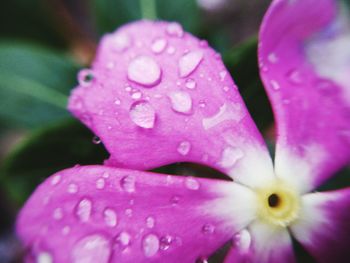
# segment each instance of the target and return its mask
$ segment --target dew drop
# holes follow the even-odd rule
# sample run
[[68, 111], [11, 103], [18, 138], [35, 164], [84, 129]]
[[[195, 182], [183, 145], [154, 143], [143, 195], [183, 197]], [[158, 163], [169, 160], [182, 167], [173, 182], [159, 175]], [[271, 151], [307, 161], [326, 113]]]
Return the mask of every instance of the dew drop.
[[140, 99], [142, 97], [142, 93], [140, 91], [136, 91], [132, 93], [131, 98], [137, 100], [135, 99]]
[[219, 76], [220, 76], [220, 80], [223, 81], [224, 81], [227, 74], [227, 71], [223, 70], [224, 71], [220, 71]]
[[128, 217], [132, 217], [133, 214], [133, 210], [131, 208], [127, 208], [125, 211], [125, 215]]
[[69, 226], [64, 226], [62, 230], [62, 234], [64, 235], [68, 235], [69, 234], [71, 229], [70, 228]]
[[104, 215], [104, 220], [106, 225], [110, 227], [115, 227], [117, 224], [117, 214], [114, 210], [110, 208], [106, 208], [103, 213]]
[[81, 86], [86, 87], [90, 86], [94, 78], [94, 75], [92, 70], [90, 69], [83, 69], [79, 71], [78, 76], [78, 81]]
[[179, 72], [179, 76], [183, 78], [188, 76], [198, 67], [202, 60], [204, 55], [203, 51], [199, 50], [195, 51], [192, 51], [184, 55], [180, 58], [178, 62]]
[[61, 180], [61, 175], [57, 175], [53, 176], [53, 177], [51, 181], [51, 185], [57, 185]]
[[171, 36], [180, 37], [182, 37], [184, 33], [184, 31], [182, 27], [179, 23], [173, 22], [174, 23], [169, 23], [166, 29], [167, 34]]
[[239, 249], [241, 251], [248, 251], [251, 244], [251, 236], [248, 230], [244, 229], [234, 235], [233, 242], [235, 249]]
[[104, 189], [105, 185], [105, 179], [103, 178], [99, 178], [98, 180], [97, 178], [96, 184], [96, 188], [100, 190], [103, 189]]
[[155, 220], [154, 217], [150, 216], [146, 218], [146, 224], [148, 228], [153, 228], [155, 224]]
[[171, 197], [170, 202], [173, 206], [175, 206], [179, 203], [180, 199], [180, 197], [175, 195], [176, 196]]
[[63, 217], [63, 212], [62, 208], [56, 208], [53, 213], [53, 218], [56, 220], [61, 220]]
[[156, 38], [152, 44], [152, 47], [151, 48], [153, 52], [157, 54], [162, 53], [165, 49], [167, 45], [167, 43], [166, 39], [160, 38], [157, 39]]
[[107, 172], [104, 172], [102, 175], [103, 178], [108, 179], [110, 176], [111, 175]]
[[301, 84], [303, 80], [301, 75], [300, 71], [294, 69], [287, 72], [286, 76], [288, 81], [292, 84], [297, 85]]
[[244, 157], [244, 153], [243, 152], [240, 148], [236, 147], [230, 147], [232, 146], [225, 148], [222, 154], [221, 161], [220, 159], [219, 165], [225, 168], [229, 168], [233, 166], [237, 163], [237, 161]]
[[119, 99], [115, 99], [114, 102], [115, 105], [120, 105], [121, 104], [121, 100]]
[[50, 253], [46, 252], [41, 252], [37, 255], [36, 259], [36, 263], [53, 263], [53, 258]]
[[271, 80], [270, 82], [272, 89], [276, 91], [280, 89], [280, 86], [278, 82], [274, 80]]
[[193, 190], [198, 190], [200, 188], [200, 184], [199, 184], [198, 180], [194, 179], [196, 178], [191, 177], [187, 177], [185, 180], [185, 185], [188, 189]]
[[278, 62], [278, 58], [276, 54], [274, 53], [269, 53], [267, 58], [270, 63], [274, 64]]
[[175, 53], [176, 51], [176, 50], [173, 46], [169, 46], [167, 49], [167, 53], [171, 55]]
[[101, 143], [101, 139], [97, 136], [94, 136], [92, 140], [93, 144], [97, 144], [96, 145]]
[[122, 33], [119, 33], [112, 35], [112, 50], [119, 52], [122, 52], [129, 48], [131, 44], [131, 38], [126, 34]]
[[129, 64], [127, 72], [128, 76], [128, 79], [144, 86], [152, 87], [160, 82], [161, 78], [161, 69], [157, 62], [151, 57], [149, 56], [139, 56], [135, 58], [129, 63]]
[[175, 91], [173, 92], [172, 92], [168, 95], [170, 99], [172, 108], [175, 111], [181, 113], [185, 113], [185, 114], [190, 112], [192, 107], [192, 99], [190, 95], [187, 92], [183, 91]]
[[72, 263], [95, 263], [97, 262], [102, 263], [108, 263], [111, 253], [111, 248], [108, 240], [104, 237], [95, 233], [94, 235], [90, 235], [83, 238], [74, 245], [72, 252]]
[[195, 263], [208, 263], [208, 259], [205, 257], [201, 257], [197, 259]]
[[191, 89], [195, 89], [197, 85], [196, 81], [193, 79], [190, 78], [186, 80], [185, 84], [186, 88]]
[[169, 249], [173, 241], [173, 237], [170, 235], [165, 235], [160, 238], [160, 250], [163, 250], [164, 251]]
[[69, 184], [67, 189], [68, 193], [69, 193], [73, 194], [78, 192], [78, 186], [76, 184], [72, 183], [70, 184]]
[[203, 225], [203, 226], [201, 230], [203, 234], [213, 234], [215, 230], [215, 227], [211, 224], [207, 224]]
[[186, 156], [189, 152], [191, 150], [191, 146], [190, 142], [186, 141], [182, 141], [178, 146], [177, 149], [178, 153], [184, 156]]
[[89, 199], [85, 198], [78, 203], [76, 210], [76, 214], [78, 218], [79, 218], [81, 222], [85, 222], [89, 221], [91, 214], [92, 207], [92, 203]]
[[153, 128], [155, 123], [156, 115], [155, 109], [151, 106], [151, 104], [146, 101], [138, 101], [131, 105], [130, 112], [129, 112], [131, 120], [138, 126], [142, 128], [149, 129]]
[[159, 250], [160, 242], [158, 237], [154, 234], [149, 234], [145, 236], [142, 242], [143, 251], [145, 256], [147, 257], [151, 257], [155, 255], [156, 255]]
[[131, 237], [129, 233], [124, 231], [122, 231], [122, 232], [118, 234], [115, 240], [116, 245], [118, 246], [120, 250], [124, 250], [130, 245]]
[[135, 188], [136, 178], [133, 176], [125, 176], [120, 180], [120, 184], [123, 190], [130, 193], [135, 192]]

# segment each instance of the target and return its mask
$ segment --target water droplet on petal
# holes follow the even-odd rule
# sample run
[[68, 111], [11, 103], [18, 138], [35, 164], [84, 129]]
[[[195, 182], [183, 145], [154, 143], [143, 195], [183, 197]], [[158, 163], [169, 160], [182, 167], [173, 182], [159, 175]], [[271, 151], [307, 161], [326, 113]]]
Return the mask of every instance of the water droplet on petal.
[[78, 76], [78, 81], [81, 86], [86, 87], [90, 86], [94, 78], [94, 75], [92, 70], [90, 69], [83, 69], [79, 71]]
[[157, 39], [153, 41], [155, 42], [152, 43], [152, 47], [151, 48], [154, 53], [158, 54], [163, 52], [167, 45], [167, 43], [166, 39], [160, 38]]
[[119, 248], [120, 250], [124, 250], [130, 245], [131, 237], [129, 233], [124, 231], [123, 231], [116, 237], [115, 242]]
[[76, 214], [80, 221], [85, 222], [89, 221], [91, 215], [92, 207], [92, 203], [89, 199], [85, 198], [78, 203], [78, 204], [76, 208]]
[[155, 220], [154, 217], [150, 216], [146, 218], [146, 224], [148, 228], [153, 228], [155, 224]]
[[97, 178], [96, 184], [96, 188], [99, 189], [103, 189], [105, 186], [105, 180], [103, 178], [99, 178], [98, 180]]
[[175, 195], [176, 196], [171, 197], [170, 202], [173, 206], [175, 206], [179, 203], [180, 199], [180, 197]]
[[53, 177], [51, 181], [51, 185], [57, 185], [61, 180], [61, 175], [57, 175], [53, 176]]
[[227, 71], [223, 70], [224, 71], [220, 71], [219, 76], [220, 76], [220, 80], [223, 81], [224, 81], [227, 74]]
[[270, 63], [274, 64], [278, 62], [278, 58], [276, 54], [274, 53], [270, 53], [267, 58]]
[[195, 263], [208, 263], [208, 261], [206, 257], [201, 257], [197, 259]]
[[94, 136], [92, 140], [93, 143], [96, 144], [96, 145], [101, 143], [101, 139], [97, 136]]
[[111, 175], [107, 172], [104, 172], [102, 175], [103, 178], [108, 179], [110, 176]]
[[117, 214], [113, 209], [109, 208], [108, 208], [104, 210], [104, 220], [107, 226], [111, 227], [115, 227], [117, 224]]
[[225, 168], [229, 168], [235, 165], [239, 159], [243, 158], [244, 157], [244, 153], [243, 152], [240, 148], [236, 147], [230, 147], [232, 146], [225, 148], [222, 154], [222, 156], [220, 162], [219, 161], [220, 166], [224, 167]]
[[145, 236], [142, 242], [143, 251], [145, 256], [147, 257], [151, 257], [155, 255], [156, 255], [159, 250], [159, 244], [160, 246], [159, 238], [154, 234], [147, 234], [149, 235]]
[[135, 187], [136, 179], [134, 176], [126, 176], [121, 179], [120, 184], [123, 190], [125, 190], [127, 192], [131, 193], [135, 191]]
[[140, 99], [142, 97], [142, 93], [140, 91], [136, 91], [131, 94], [131, 98], [137, 100], [135, 99]]
[[180, 58], [178, 62], [179, 72], [180, 77], [186, 77], [188, 76], [198, 67], [202, 60], [204, 55], [203, 51], [199, 50], [195, 51], [192, 51], [184, 55]]
[[278, 82], [274, 80], [271, 80], [270, 82], [272, 89], [276, 91], [280, 89], [280, 86]]
[[127, 72], [128, 76], [128, 79], [144, 86], [152, 87], [153, 86], [159, 83], [161, 78], [161, 69], [157, 62], [151, 57], [149, 56], [139, 56], [135, 58], [129, 63], [129, 64]]
[[129, 48], [131, 44], [131, 39], [127, 34], [123, 33], [117, 33], [112, 36], [112, 48], [113, 50], [118, 52], [122, 52]]
[[63, 212], [62, 208], [56, 208], [53, 213], [53, 218], [56, 220], [61, 220], [63, 217]]
[[182, 91], [175, 91], [173, 92], [172, 92], [168, 95], [171, 101], [172, 109], [177, 112], [184, 113], [186, 113], [185, 114], [190, 112], [192, 107], [192, 99], [190, 95], [186, 92]]
[[71, 229], [70, 228], [69, 226], [64, 226], [62, 230], [62, 234], [64, 235], [68, 235], [69, 234]]
[[200, 186], [199, 182], [194, 178], [192, 177], [187, 177], [185, 180], [185, 185], [188, 189], [193, 190], [198, 190]]
[[174, 22], [173, 23], [169, 23], [167, 27], [166, 32], [171, 36], [182, 37], [184, 33], [182, 26], [178, 23]]
[[130, 117], [133, 122], [138, 126], [142, 128], [149, 129], [154, 127], [156, 117], [156, 113], [154, 109], [151, 105], [151, 104], [145, 101], [138, 101], [133, 104], [130, 109]]
[[292, 84], [297, 85], [301, 84], [303, 80], [301, 75], [300, 71], [294, 69], [292, 70], [288, 72], [287, 72], [286, 76], [288, 81]]
[[76, 184], [72, 183], [70, 184], [69, 184], [67, 189], [68, 193], [69, 193], [73, 194], [78, 192], [78, 186]]
[[127, 208], [125, 211], [125, 215], [128, 217], [132, 217], [133, 214], [133, 210], [131, 208]]
[[195, 80], [190, 78], [186, 80], [185, 84], [186, 88], [191, 89], [195, 89], [197, 84]]
[[74, 246], [72, 252], [72, 263], [95, 263], [97, 262], [102, 263], [108, 263], [111, 253], [111, 249], [109, 241], [104, 237], [95, 233], [94, 235], [87, 236], [83, 238], [78, 242]]
[[203, 225], [202, 229], [202, 233], [205, 234], [213, 234], [215, 229], [215, 227], [211, 224], [206, 224], [204, 225]]
[[114, 102], [115, 105], [120, 105], [121, 104], [121, 100], [119, 99], [115, 99]]
[[178, 153], [179, 153], [184, 156], [188, 154], [191, 148], [191, 146], [190, 142], [186, 141], [184, 141], [180, 143], [177, 148]]
[[175, 53], [176, 51], [176, 50], [173, 46], [169, 46], [167, 49], [167, 53], [171, 55]]
[[233, 242], [235, 249], [239, 249], [241, 251], [248, 251], [250, 247], [251, 243], [251, 236], [248, 230], [244, 229], [234, 235]]
[[37, 255], [36, 259], [36, 263], [53, 263], [53, 258], [50, 253], [46, 252], [41, 252]]
[[164, 250], [162, 251], [168, 250], [171, 245], [173, 241], [173, 237], [169, 235], [165, 235], [160, 238], [160, 250]]

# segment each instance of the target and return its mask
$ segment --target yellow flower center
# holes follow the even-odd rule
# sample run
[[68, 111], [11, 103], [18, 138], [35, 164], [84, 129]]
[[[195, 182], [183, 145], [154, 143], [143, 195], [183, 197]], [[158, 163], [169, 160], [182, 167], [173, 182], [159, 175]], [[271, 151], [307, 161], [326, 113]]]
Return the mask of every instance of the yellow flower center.
[[260, 219], [277, 226], [286, 227], [290, 225], [298, 216], [300, 208], [300, 200], [298, 192], [294, 188], [279, 180], [271, 184], [266, 187], [257, 189], [258, 207], [258, 216]]

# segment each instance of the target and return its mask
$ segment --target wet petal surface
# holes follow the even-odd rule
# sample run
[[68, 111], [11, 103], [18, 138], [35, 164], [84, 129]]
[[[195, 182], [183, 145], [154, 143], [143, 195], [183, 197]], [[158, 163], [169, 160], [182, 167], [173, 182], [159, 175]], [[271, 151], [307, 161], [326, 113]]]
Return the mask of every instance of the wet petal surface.
[[251, 118], [237, 90], [219, 55], [204, 42], [183, 31], [182, 27], [176, 23], [140, 21], [125, 26], [103, 38], [99, 47], [97, 56], [90, 71], [93, 75], [93, 81], [88, 85], [79, 85], [72, 93], [69, 104], [70, 111], [96, 133], [111, 154], [108, 165], [129, 168], [148, 169], [176, 162], [193, 162], [205, 164], [217, 169], [246, 184], [255, 185], [261, 180], [273, 177], [272, 164], [263, 140]]
[[259, 57], [262, 77], [274, 109], [277, 125], [276, 174], [296, 184], [302, 192], [306, 192], [318, 186], [343, 166], [350, 161], [350, 86], [349, 82], [350, 62], [350, 20], [340, 10], [339, 1], [327, 0], [309, 0], [299, 1], [279, 0], [273, 2], [264, 19], [260, 34], [260, 40]]
[[236, 232], [245, 227], [254, 217], [255, 206], [253, 193], [247, 188], [232, 182], [171, 176], [97, 166], [86, 166], [65, 170], [47, 179], [35, 192], [21, 211], [17, 223], [17, 233], [28, 251], [28, 262], [49, 259], [56, 263], [71, 262], [178, 262], [181, 255], [181, 262], [193, 263], [199, 258], [208, 256], [230, 239]]
[[295, 237], [313, 256], [318, 262], [325, 263], [332, 262], [337, 263], [350, 261], [350, 253], [348, 245], [350, 242], [350, 209], [350, 188], [331, 192], [310, 193], [302, 197], [302, 209], [299, 220], [291, 227], [292, 233]]

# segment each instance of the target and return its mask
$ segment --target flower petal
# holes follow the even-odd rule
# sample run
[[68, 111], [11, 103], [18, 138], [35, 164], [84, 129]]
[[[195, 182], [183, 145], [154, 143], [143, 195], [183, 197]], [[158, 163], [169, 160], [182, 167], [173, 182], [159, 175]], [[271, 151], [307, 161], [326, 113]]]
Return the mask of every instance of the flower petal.
[[345, 262], [350, 262], [350, 253], [349, 249], [350, 239], [350, 188], [329, 192], [315, 193], [307, 194], [302, 197], [302, 208], [299, 219], [291, 228], [292, 233], [299, 242], [303, 244], [308, 251], [317, 259], [317, 262], [325, 263], [332, 262], [336, 263]]
[[171, 176], [97, 166], [74, 167], [60, 172], [47, 179], [35, 192], [20, 213], [17, 223], [17, 232], [29, 252], [28, 261], [40, 258], [51, 258], [55, 263], [70, 262], [178, 262], [181, 255], [181, 262], [194, 262], [198, 258], [208, 256], [232, 237], [234, 233], [245, 227], [254, 217], [255, 205], [253, 192], [248, 188], [232, 182]]
[[249, 230], [243, 230], [237, 235], [233, 245], [226, 258], [224, 263], [243, 263], [247, 262], [256, 263], [278, 263], [282, 262], [289, 263], [296, 263], [290, 236], [288, 232], [285, 228], [275, 227], [257, 220], [249, 226]]
[[162, 22], [141, 21], [126, 25], [115, 32], [106, 36], [102, 40], [91, 71], [82, 70], [79, 75], [80, 85], [73, 91], [69, 104], [69, 110], [99, 136], [111, 155], [108, 165], [137, 169], [149, 169], [176, 162], [193, 162], [205, 164], [224, 172], [238, 180], [254, 184], [273, 176], [272, 165], [265, 143], [250, 116], [234, 84], [219, 55], [205, 43], [185, 32], [179, 24]]
[[265, 17], [261, 29], [259, 55], [261, 70], [261, 75], [274, 109], [277, 125], [276, 174], [296, 183], [302, 192], [313, 189], [329, 178], [336, 171], [350, 161], [350, 76], [350, 53], [349, 49], [350, 41], [350, 20], [340, 13], [339, 1], [331, 0], [305, 0], [301, 1], [283, 0], [277, 0], [272, 3]]

